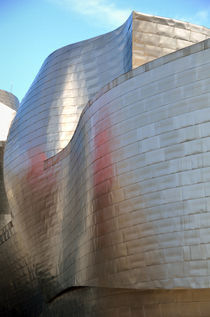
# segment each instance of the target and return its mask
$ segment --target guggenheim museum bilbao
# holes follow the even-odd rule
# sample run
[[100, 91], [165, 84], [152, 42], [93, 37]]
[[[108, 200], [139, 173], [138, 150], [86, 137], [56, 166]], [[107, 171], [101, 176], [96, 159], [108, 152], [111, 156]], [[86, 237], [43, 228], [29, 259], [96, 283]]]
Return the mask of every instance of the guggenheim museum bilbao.
[[26, 95], [18, 107], [18, 100], [10, 93], [0, 90], [0, 113], [7, 112], [7, 120], [1, 124], [0, 161], [0, 316], [46, 317], [50, 316], [81, 317], [210, 317], [210, 38], [210, 29], [185, 22], [133, 12], [124, 24], [112, 32], [56, 50], [45, 61]]

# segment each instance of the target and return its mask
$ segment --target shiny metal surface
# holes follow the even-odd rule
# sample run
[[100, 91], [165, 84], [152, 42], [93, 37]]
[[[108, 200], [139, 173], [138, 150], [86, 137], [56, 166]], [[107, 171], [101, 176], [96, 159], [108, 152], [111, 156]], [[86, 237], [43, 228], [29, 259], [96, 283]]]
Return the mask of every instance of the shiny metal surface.
[[[48, 57], [19, 108], [11, 129], [6, 146], [4, 168], [7, 193], [13, 216], [10, 226], [3, 229], [10, 237], [0, 245], [0, 270], [2, 312], [8, 312], [10, 308], [16, 314], [22, 311], [28, 316], [63, 316], [61, 305], [67, 301], [70, 312], [78, 316], [122, 316], [142, 316], [170, 316], [170, 308], [177, 305], [171, 297], [167, 299], [167, 290], [162, 293], [157, 289], [190, 288], [209, 288], [209, 176], [209, 125], [210, 39], [157, 59], [168, 52], [168, 42], [172, 51], [209, 37], [209, 30], [182, 22], [134, 13], [125, 24], [117, 30], [93, 39], [65, 47], [55, 52]], [[134, 312], [140, 293], [145, 299], [146, 289], [154, 290], [154, 296], [148, 306], [145, 302]], [[123, 309], [124, 292], [130, 294], [127, 308]], [[192, 306], [193, 296], [198, 296], [199, 291], [189, 291]], [[168, 308], [161, 306], [161, 295], [168, 304]], [[157, 53], [151, 54], [153, 43], [157, 43]], [[180, 308], [179, 316], [187, 316], [185, 308]], [[78, 311], [78, 303], [80, 295], [84, 304]], [[114, 308], [116, 295], [120, 287], [119, 300]], [[201, 296], [197, 301], [198, 306], [205, 301]], [[203, 316], [204, 308], [200, 309], [198, 316]], [[174, 291], [178, 299], [182, 291]], [[140, 64], [145, 64], [138, 68], [131, 70]], [[163, 308], [157, 310], [155, 304]]]

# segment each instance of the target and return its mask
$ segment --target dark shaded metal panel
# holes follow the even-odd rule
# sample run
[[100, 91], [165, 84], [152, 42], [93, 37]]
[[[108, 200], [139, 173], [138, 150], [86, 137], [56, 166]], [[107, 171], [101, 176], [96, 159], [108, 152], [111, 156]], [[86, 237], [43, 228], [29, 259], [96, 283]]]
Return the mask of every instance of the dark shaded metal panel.
[[1, 141], [0, 142], [0, 229], [4, 226], [10, 221], [11, 217], [11, 213], [9, 209], [9, 206], [7, 196], [5, 190], [4, 180], [3, 173], [3, 160], [4, 148], [5, 142]]

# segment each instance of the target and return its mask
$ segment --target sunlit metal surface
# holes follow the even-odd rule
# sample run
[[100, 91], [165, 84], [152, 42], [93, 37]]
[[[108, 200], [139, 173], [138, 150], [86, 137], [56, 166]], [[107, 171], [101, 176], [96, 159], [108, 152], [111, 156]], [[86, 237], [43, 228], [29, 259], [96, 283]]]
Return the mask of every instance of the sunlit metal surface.
[[[29, 316], [62, 316], [116, 316], [144, 316], [170, 316], [170, 309], [162, 307], [160, 311], [153, 308], [165, 300], [171, 308], [177, 305], [167, 292], [160, 293], [157, 289], [190, 288], [209, 288], [208, 256], [210, 245], [209, 225], [210, 221], [209, 198], [209, 122], [210, 40], [188, 46], [209, 37], [209, 30], [187, 23], [139, 14], [134, 12], [124, 25], [115, 31], [96, 38], [62, 48], [48, 57], [23, 101], [12, 125], [6, 146], [4, 167], [7, 193], [13, 217], [0, 236], [8, 235], [0, 247], [1, 308], [3, 313], [22, 314]], [[191, 302], [199, 304], [206, 301], [199, 297], [199, 291], [190, 291]], [[145, 289], [154, 290], [149, 307], [143, 299], [146, 295]], [[156, 58], [184, 47], [189, 47], [160, 58]], [[142, 304], [136, 305], [137, 298], [142, 298]], [[175, 299], [182, 293], [174, 290]], [[184, 309], [180, 308], [180, 316], [185, 316]], [[204, 309], [199, 310], [198, 316], [202, 316]], [[125, 297], [129, 299], [124, 310]], [[69, 308], [64, 313], [62, 305]], [[140, 68], [131, 69], [143, 64]], [[78, 302], [82, 303], [78, 309]]]

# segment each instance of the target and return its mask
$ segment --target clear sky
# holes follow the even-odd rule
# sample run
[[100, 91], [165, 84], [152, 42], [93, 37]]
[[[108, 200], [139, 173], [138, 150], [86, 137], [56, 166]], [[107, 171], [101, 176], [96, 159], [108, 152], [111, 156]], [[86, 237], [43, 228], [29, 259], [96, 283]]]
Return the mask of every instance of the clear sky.
[[27, 91], [46, 57], [55, 50], [63, 46], [111, 31], [122, 24], [130, 14], [132, 10], [138, 11], [144, 13], [183, 20], [206, 26], [210, 28], [210, 0], [100, 0], [0, 0], [0, 39], [1, 43], [0, 50], [0, 88], [12, 92], [21, 100]]

